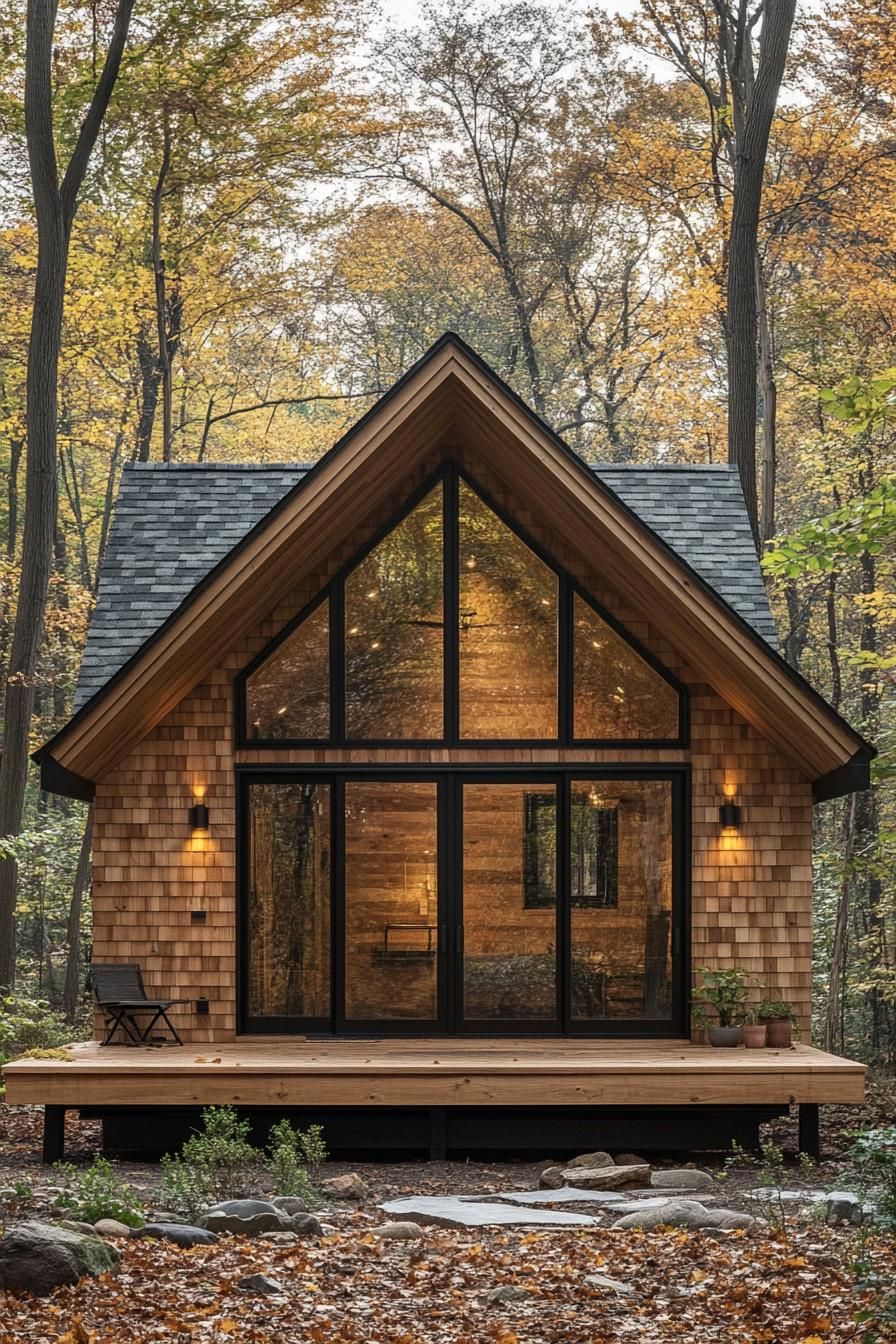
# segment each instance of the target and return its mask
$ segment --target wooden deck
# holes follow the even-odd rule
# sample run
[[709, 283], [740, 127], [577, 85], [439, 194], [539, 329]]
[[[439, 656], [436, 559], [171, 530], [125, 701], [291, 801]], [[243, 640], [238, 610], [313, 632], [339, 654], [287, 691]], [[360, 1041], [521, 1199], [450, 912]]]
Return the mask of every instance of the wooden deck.
[[8, 1103], [62, 1107], [139, 1107], [231, 1104], [252, 1107], [414, 1107], [745, 1106], [775, 1104], [861, 1103], [864, 1099], [865, 1066], [801, 1044], [786, 1050], [718, 1050], [681, 1041], [538, 1039], [439, 1039], [313, 1040], [271, 1037], [247, 1037], [206, 1047], [102, 1047], [93, 1042], [72, 1046], [73, 1061], [21, 1060], [4, 1068]]

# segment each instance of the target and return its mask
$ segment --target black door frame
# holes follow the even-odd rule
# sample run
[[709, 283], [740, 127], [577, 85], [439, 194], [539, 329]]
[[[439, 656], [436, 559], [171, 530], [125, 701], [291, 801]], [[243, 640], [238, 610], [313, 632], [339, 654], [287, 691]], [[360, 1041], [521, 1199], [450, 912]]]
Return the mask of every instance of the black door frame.
[[[690, 765], [683, 763], [640, 765], [624, 763], [587, 764], [563, 762], [496, 765], [456, 763], [409, 767], [370, 764], [288, 765], [280, 762], [266, 766], [237, 765], [237, 1031], [255, 1034], [314, 1034], [361, 1037], [430, 1035], [521, 1036], [564, 1035], [603, 1038], [686, 1038], [688, 1034], [687, 994], [690, 972]], [[570, 1009], [570, 955], [571, 905], [569, 899], [568, 840], [570, 781], [575, 780], [649, 779], [670, 780], [672, 792], [672, 905], [671, 928], [672, 996], [670, 1018], [572, 1020]], [[552, 1021], [464, 1021], [462, 1006], [462, 791], [465, 781], [551, 784], [557, 788], [558, 865], [557, 938], [557, 1017]], [[344, 790], [346, 781], [363, 778], [388, 782], [433, 782], [437, 783], [438, 875], [438, 1017], [434, 1020], [391, 1019], [368, 1021], [344, 1019]], [[332, 1014], [330, 1019], [254, 1017], [248, 1012], [249, 904], [249, 797], [252, 783], [291, 782], [323, 782], [331, 786], [331, 976]]]

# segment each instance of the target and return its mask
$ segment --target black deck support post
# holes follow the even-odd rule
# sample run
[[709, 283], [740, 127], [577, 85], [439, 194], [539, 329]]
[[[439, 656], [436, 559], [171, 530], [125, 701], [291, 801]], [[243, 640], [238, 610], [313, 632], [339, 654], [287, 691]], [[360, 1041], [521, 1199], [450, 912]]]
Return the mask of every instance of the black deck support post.
[[812, 1104], [800, 1103], [798, 1109], [798, 1116], [799, 1138], [798, 1147], [800, 1152], [806, 1154], [815, 1159], [819, 1159], [821, 1155], [820, 1138], [819, 1109], [818, 1104]]
[[62, 1160], [64, 1156], [65, 1128], [66, 1107], [58, 1105], [45, 1105], [44, 1110], [42, 1160], [43, 1164], [52, 1164]]
[[430, 1108], [430, 1160], [444, 1160], [447, 1152], [446, 1141], [446, 1112], [444, 1108]]

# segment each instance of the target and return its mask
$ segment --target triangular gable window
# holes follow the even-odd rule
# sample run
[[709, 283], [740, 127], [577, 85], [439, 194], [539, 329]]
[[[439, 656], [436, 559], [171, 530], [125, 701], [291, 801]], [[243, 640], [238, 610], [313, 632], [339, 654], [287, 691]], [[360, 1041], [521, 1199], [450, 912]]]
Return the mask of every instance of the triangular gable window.
[[441, 479], [429, 485], [367, 551], [335, 578], [321, 596], [240, 676], [241, 740], [253, 743], [449, 743], [536, 742], [675, 745], [684, 742], [684, 693], [680, 685], [568, 576], [488, 503], [480, 491], [451, 467]]

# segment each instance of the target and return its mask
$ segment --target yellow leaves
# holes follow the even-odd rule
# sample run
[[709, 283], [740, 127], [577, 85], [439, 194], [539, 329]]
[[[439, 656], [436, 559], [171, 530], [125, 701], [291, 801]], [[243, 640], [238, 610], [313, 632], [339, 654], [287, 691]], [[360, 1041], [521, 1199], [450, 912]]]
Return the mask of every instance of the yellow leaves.
[[707, 1276], [705, 1272], [698, 1268], [695, 1268], [691, 1273], [689, 1280], [690, 1284], [698, 1284], [702, 1283], [706, 1280]]

